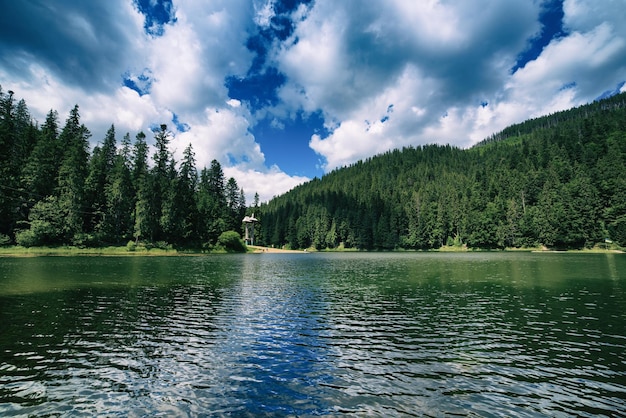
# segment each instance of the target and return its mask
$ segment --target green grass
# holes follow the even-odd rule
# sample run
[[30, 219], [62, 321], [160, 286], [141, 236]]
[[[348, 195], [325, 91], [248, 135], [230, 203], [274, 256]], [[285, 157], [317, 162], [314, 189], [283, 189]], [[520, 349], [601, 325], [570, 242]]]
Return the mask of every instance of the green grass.
[[95, 248], [82, 248], [71, 246], [47, 247], [34, 247], [9, 246], [5, 247], [0, 247], [0, 256], [66, 256], [89, 255], [107, 256], [108, 255], [134, 255], [145, 256], [182, 255], [188, 253], [180, 253], [173, 249], [167, 249], [153, 248], [149, 249], [139, 246], [133, 251], [129, 251], [126, 246], [114, 246]]

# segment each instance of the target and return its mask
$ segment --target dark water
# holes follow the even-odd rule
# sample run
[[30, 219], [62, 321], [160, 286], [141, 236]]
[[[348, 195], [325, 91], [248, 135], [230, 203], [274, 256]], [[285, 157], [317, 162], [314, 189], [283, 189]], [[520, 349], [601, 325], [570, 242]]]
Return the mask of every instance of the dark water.
[[626, 416], [626, 254], [410, 254], [273, 254], [169, 258], [93, 257], [0, 258], [0, 416], [338, 416]]

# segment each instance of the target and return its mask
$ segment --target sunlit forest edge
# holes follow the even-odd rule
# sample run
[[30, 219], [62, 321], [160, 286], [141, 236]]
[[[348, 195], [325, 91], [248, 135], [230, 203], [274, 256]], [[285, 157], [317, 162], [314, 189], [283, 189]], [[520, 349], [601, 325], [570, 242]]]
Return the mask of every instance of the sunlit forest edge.
[[489, 249], [615, 249], [626, 244], [626, 93], [603, 100], [511, 126], [465, 151], [451, 146], [431, 145], [393, 150], [332, 172], [325, 176], [302, 185], [262, 206], [260, 211], [262, 240], [267, 245], [294, 248], [351, 248], [372, 250]]
[[184, 150], [182, 161], [176, 161], [168, 147], [172, 135], [163, 124], [153, 131], [154, 147], [150, 147], [145, 133], [124, 133], [119, 144], [114, 125], [92, 150], [88, 144], [92, 133], [80, 121], [79, 106], [72, 108], [62, 127], [57, 112], [51, 109], [42, 125], [32, 119], [25, 102], [0, 89], [0, 248], [0, 254], [109, 254], [128, 253], [160, 255], [209, 252], [244, 252], [242, 217], [256, 214], [255, 244], [272, 248], [345, 251], [376, 250], [431, 250], [464, 251], [470, 249], [617, 250], [626, 246], [626, 93], [571, 109], [511, 126], [467, 150], [445, 145], [429, 145], [397, 149], [336, 170], [260, 205], [257, 194], [251, 205], [245, 204], [245, 194], [234, 178], [225, 179], [220, 163], [214, 159], [209, 167], [197, 168], [191, 144]]

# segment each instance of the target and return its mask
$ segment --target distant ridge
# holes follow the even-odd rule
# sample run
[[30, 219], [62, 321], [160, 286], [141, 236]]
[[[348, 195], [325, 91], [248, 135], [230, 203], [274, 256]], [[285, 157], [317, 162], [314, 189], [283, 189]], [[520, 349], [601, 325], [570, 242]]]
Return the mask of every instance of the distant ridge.
[[626, 92], [602, 99], [570, 109], [539, 117], [530, 119], [520, 123], [514, 124], [491, 136], [477, 143], [472, 147], [480, 147], [495, 142], [505, 140], [512, 137], [518, 137], [522, 135], [529, 134], [539, 129], [548, 129], [557, 127], [561, 123], [572, 120], [591, 117], [600, 112], [622, 109], [626, 107]]
[[382, 250], [404, 249], [425, 250], [442, 248], [548, 248], [553, 249], [626, 247], [626, 95], [622, 93], [612, 97], [510, 126], [473, 147], [465, 150], [447, 145], [427, 145], [393, 150], [336, 170], [299, 186], [263, 205], [259, 212], [259, 243], [267, 246], [291, 248]]

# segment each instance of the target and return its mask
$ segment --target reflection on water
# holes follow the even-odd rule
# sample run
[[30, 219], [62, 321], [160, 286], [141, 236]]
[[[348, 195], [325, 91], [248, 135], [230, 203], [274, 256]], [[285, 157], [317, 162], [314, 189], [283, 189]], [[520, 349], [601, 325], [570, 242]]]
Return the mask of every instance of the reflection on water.
[[158, 415], [312, 416], [341, 414], [375, 416], [437, 416], [448, 415], [515, 416], [626, 415], [626, 256], [609, 254], [265, 254], [257, 255], [170, 258], [111, 257], [0, 258], [0, 415], [72, 416], [112, 415], [135, 416]]

